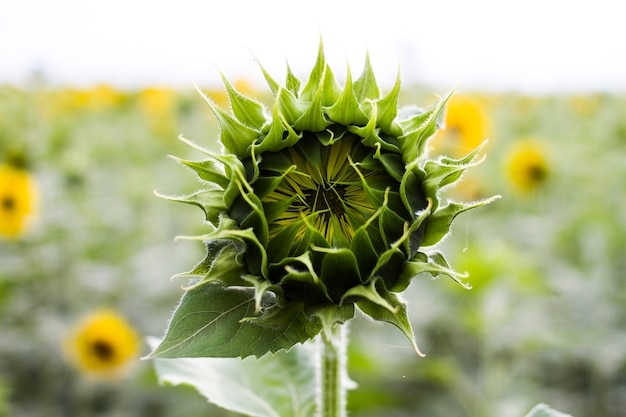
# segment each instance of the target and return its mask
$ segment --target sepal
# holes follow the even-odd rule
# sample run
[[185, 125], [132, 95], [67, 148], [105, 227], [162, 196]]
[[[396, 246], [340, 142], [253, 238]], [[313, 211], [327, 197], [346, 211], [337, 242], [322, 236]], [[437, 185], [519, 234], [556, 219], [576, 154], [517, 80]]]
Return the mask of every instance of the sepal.
[[214, 113], [220, 125], [220, 141], [224, 146], [227, 152], [235, 155], [240, 158], [247, 157], [248, 149], [257, 139], [261, 133], [260, 130], [255, 129], [244, 124], [236, 118], [232, 117], [218, 106], [198, 88], [198, 91]]
[[420, 356], [425, 356], [418, 348], [412, 328], [408, 316], [405, 302], [401, 300], [399, 296], [387, 290], [381, 280], [373, 288], [377, 293], [366, 299], [362, 299], [356, 303], [359, 309], [374, 320], [387, 322], [397, 327], [408, 338], [416, 353]]
[[454, 184], [459, 181], [466, 170], [479, 164], [484, 161], [484, 157], [476, 160], [477, 154], [483, 149], [487, 142], [485, 141], [479, 146], [462, 159], [453, 159], [442, 157], [436, 160], [430, 160], [425, 163], [423, 169], [425, 176], [422, 180], [424, 193], [429, 197], [433, 199], [435, 203], [434, 210], [437, 209], [439, 193], [444, 189]]
[[266, 122], [265, 108], [262, 104], [253, 99], [243, 95], [236, 90], [224, 75], [220, 71], [220, 74], [228, 93], [233, 113], [238, 120], [251, 127], [258, 130], [262, 129]]
[[201, 208], [204, 212], [206, 221], [215, 227], [217, 227], [219, 220], [219, 216], [227, 210], [227, 208], [223, 201], [223, 190], [215, 190], [208, 189], [197, 191], [191, 194], [179, 196], [171, 196], [159, 193], [155, 190], [154, 194], [159, 197], [171, 201], [194, 205]]
[[424, 237], [422, 243], [423, 247], [433, 246], [437, 244], [450, 233], [450, 229], [453, 221], [459, 214], [472, 209], [486, 205], [501, 197], [497, 195], [490, 198], [478, 201], [467, 203], [460, 203], [450, 202], [445, 206], [436, 211], [429, 217], [425, 223]]
[[356, 125], [361, 126], [366, 125], [369, 119], [367, 115], [362, 111], [361, 106], [357, 99], [353, 90], [352, 75], [348, 66], [346, 83], [344, 89], [339, 98], [333, 105], [325, 109], [326, 113], [333, 121], [347, 126], [352, 125]]
[[376, 106], [378, 110], [377, 115], [377, 125], [380, 129], [383, 132], [390, 135], [397, 136], [402, 133], [401, 128], [395, 122], [398, 112], [398, 100], [400, 92], [401, 80], [399, 71], [394, 86], [388, 95], [376, 101]]
[[320, 96], [320, 103], [324, 106], [329, 106], [336, 102], [341, 93], [340, 89], [329, 66], [327, 65], [322, 42], [320, 38], [317, 58], [314, 66], [305, 85], [300, 94], [299, 99], [307, 103], [314, 101], [316, 96]]
[[371, 64], [369, 54], [367, 52], [364, 67], [360, 76], [354, 83], [354, 92], [357, 99], [361, 102], [368, 100], [375, 100], [380, 97], [380, 93]]
[[401, 146], [401, 151], [404, 163], [407, 165], [414, 161], [422, 158], [425, 154], [425, 149], [428, 139], [431, 138], [443, 122], [445, 105], [453, 93], [451, 91], [448, 95], [429, 108], [425, 113], [419, 113], [414, 116], [420, 123], [409, 120], [403, 122], [404, 126], [411, 125], [416, 125], [414, 129], [406, 131], [399, 139]]
[[471, 285], [463, 281], [468, 277], [468, 273], [460, 273], [453, 270], [450, 266], [442, 252], [434, 251], [429, 254], [422, 252], [418, 252], [416, 256], [410, 261], [406, 262], [397, 280], [389, 291], [397, 292], [401, 292], [405, 290], [416, 276], [422, 273], [427, 273], [435, 277], [441, 275], [445, 275], [449, 277], [466, 289], [471, 289]]

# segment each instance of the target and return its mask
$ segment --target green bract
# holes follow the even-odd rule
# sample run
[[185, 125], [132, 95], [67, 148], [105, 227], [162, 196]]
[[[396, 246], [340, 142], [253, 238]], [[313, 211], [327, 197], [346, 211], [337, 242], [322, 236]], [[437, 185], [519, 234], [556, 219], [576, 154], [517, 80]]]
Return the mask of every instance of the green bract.
[[441, 204], [439, 190], [456, 182], [467, 168], [476, 164], [477, 149], [458, 161], [446, 158], [429, 159], [425, 151], [427, 142], [441, 124], [447, 96], [425, 111], [412, 108], [398, 109], [399, 78], [388, 95], [381, 96], [368, 59], [360, 77], [353, 82], [349, 69], [343, 90], [336, 82], [320, 46], [317, 61], [304, 87], [288, 68], [286, 86], [282, 86], [261, 68], [275, 99], [271, 109], [239, 93], [224, 79], [231, 102], [232, 114], [226, 112], [204, 97], [220, 122], [223, 153], [216, 154], [189, 143], [209, 156], [205, 161], [179, 161], [196, 172], [205, 188], [189, 196], [168, 198], [202, 207], [211, 231], [195, 238], [206, 243], [207, 257], [186, 275], [192, 280], [172, 318], [164, 339], [151, 355], [155, 357], [246, 356], [278, 351], [314, 337], [324, 328], [353, 318], [355, 306], [373, 319], [393, 323], [407, 335], [418, 353], [403, 300], [398, 296], [418, 273], [445, 274], [462, 284], [463, 275], [453, 271], [435, 246], [448, 234], [453, 220], [460, 213], [491, 201]]

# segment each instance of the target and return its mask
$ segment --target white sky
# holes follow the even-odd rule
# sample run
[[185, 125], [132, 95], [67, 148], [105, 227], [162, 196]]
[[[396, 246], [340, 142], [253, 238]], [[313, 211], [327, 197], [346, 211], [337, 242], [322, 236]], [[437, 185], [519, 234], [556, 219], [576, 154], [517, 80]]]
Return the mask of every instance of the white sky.
[[344, 78], [346, 60], [350, 62], [353, 74], [360, 73], [367, 49], [381, 84], [392, 84], [399, 66], [404, 82], [418, 81], [444, 88], [543, 91], [626, 91], [626, 14], [623, 0], [534, 0], [516, 1], [494, 0], [272, 0], [179, 0], [167, 2], [136, 0], [0, 0], [0, 82], [24, 83], [36, 69], [42, 70], [48, 80], [56, 83], [84, 85], [99, 82], [108, 82], [123, 86], [166, 84], [191, 88], [194, 84], [219, 84], [218, 66], [231, 80], [243, 76], [256, 80], [261, 80], [252, 52], [271, 73], [282, 79], [286, 59], [300, 78], [305, 78], [315, 59], [319, 37], [323, 38], [327, 57], [340, 80]]

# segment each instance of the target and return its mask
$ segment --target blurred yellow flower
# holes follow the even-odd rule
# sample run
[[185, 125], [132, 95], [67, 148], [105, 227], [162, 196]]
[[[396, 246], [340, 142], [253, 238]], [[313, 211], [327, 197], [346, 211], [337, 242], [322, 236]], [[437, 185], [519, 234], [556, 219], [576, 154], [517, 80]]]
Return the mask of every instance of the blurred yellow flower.
[[435, 148], [444, 147], [446, 152], [458, 157], [466, 154], [481, 144], [487, 138], [489, 129], [489, 122], [486, 110], [479, 100], [469, 96], [459, 95], [455, 95], [447, 102], [444, 128], [437, 133], [437, 140], [433, 141]]
[[119, 377], [131, 362], [137, 358], [139, 349], [139, 340], [135, 330], [123, 317], [110, 310], [101, 310], [92, 313], [79, 322], [70, 336], [65, 342], [65, 350], [70, 361], [81, 371], [86, 375], [108, 379]]
[[0, 237], [12, 239], [17, 238], [25, 233], [31, 224], [37, 210], [38, 196], [35, 180], [27, 170], [9, 165], [0, 165]]
[[98, 84], [88, 89], [80, 90], [74, 92], [75, 96], [74, 97], [76, 106], [80, 108], [87, 108], [93, 110], [101, 110], [114, 107], [122, 103], [124, 99], [124, 95], [114, 87], [106, 84]]
[[516, 144], [511, 150], [507, 162], [508, 177], [515, 188], [519, 191], [524, 193], [534, 191], [545, 182], [548, 177], [548, 165], [545, 154], [544, 148], [536, 141], [532, 139], [524, 139]]
[[144, 114], [149, 117], [156, 117], [171, 116], [174, 110], [176, 97], [176, 93], [172, 89], [164, 88], [149, 87], [141, 90], [138, 94], [137, 98], [139, 107]]
[[139, 92], [137, 98], [137, 104], [140, 110], [146, 118], [152, 131], [162, 137], [169, 137], [174, 135], [176, 114], [176, 94], [174, 90], [167, 88], [148, 87]]
[[41, 112], [44, 117], [48, 119], [52, 119], [62, 116], [69, 116], [87, 111], [96, 112], [114, 109], [124, 104], [126, 97], [125, 93], [112, 86], [105, 84], [99, 84], [92, 87], [83, 89], [65, 88], [52, 90], [43, 95], [38, 103]]
[[258, 94], [256, 89], [249, 81], [244, 78], [240, 78], [236, 80], [235, 80], [233, 84], [234, 88], [239, 92], [244, 95], [250, 97], [254, 97]]

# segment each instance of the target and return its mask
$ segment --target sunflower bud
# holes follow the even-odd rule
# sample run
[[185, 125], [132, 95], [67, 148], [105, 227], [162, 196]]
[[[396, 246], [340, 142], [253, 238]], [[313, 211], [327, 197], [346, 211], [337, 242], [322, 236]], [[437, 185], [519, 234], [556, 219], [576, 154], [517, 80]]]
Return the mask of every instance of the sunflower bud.
[[440, 190], [455, 183], [466, 169], [476, 164], [477, 149], [462, 159], [427, 158], [426, 143], [441, 125], [448, 95], [426, 110], [399, 108], [400, 78], [386, 96], [380, 93], [368, 58], [361, 76], [353, 82], [349, 68], [343, 89], [338, 85], [320, 47], [316, 63], [305, 85], [288, 69], [284, 87], [260, 67], [275, 98], [271, 109], [237, 91], [224, 77], [233, 113], [228, 113], [203, 96], [220, 122], [223, 153], [217, 154], [184, 140], [207, 155], [203, 161], [178, 160], [196, 172], [206, 187], [191, 195], [171, 199], [202, 207], [212, 231], [194, 238], [206, 242], [207, 257], [186, 275], [192, 279], [161, 344], [151, 355], [161, 357], [202, 356], [260, 356], [312, 338], [324, 328], [351, 319], [356, 308], [376, 320], [390, 322], [405, 333], [417, 351], [404, 303], [398, 295], [418, 273], [446, 274], [465, 286], [464, 275], [453, 271], [436, 246], [448, 233], [456, 215], [492, 200], [469, 203], [441, 203]]

